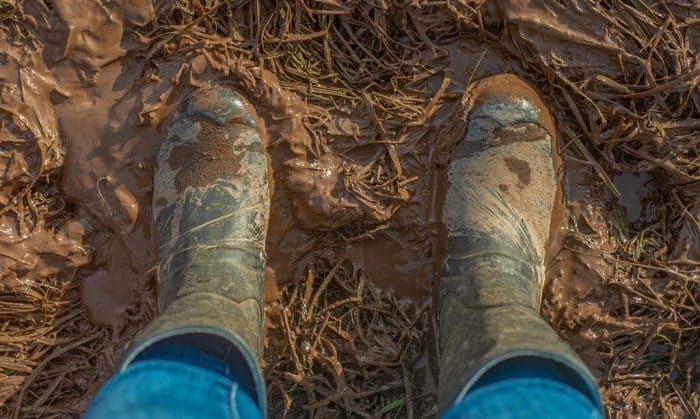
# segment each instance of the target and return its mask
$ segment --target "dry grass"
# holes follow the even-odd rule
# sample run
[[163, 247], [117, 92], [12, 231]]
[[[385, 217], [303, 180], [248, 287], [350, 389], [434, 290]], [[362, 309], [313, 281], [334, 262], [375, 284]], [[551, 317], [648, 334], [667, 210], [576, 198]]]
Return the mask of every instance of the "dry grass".
[[305, 415], [313, 417], [345, 416], [376, 417], [380, 416], [401, 417], [412, 417], [416, 410], [423, 411], [434, 407], [435, 401], [433, 395], [423, 393], [425, 381], [428, 377], [425, 336], [428, 314], [425, 307], [420, 310], [414, 302], [399, 301], [390, 294], [382, 293], [369, 282], [363, 272], [348, 262], [342, 260], [318, 273], [313, 266], [309, 268], [306, 281], [287, 287], [282, 294], [279, 303], [267, 309], [274, 327], [268, 331], [266, 376], [272, 417]]
[[[490, 2], [488, 10], [473, 2], [453, 0], [428, 2], [238, 1], [177, 0], [157, 3], [156, 19], [146, 27], [129, 30], [124, 45], [144, 58], [143, 76], [158, 74], [158, 61], [166, 55], [188, 57], [203, 53], [222, 71], [241, 60], [271, 71], [283, 86], [314, 105], [364, 122], [352, 140], [359, 144], [381, 144], [385, 149], [353, 193], [366, 200], [368, 191], [389, 196], [391, 202], [403, 202], [406, 182], [395, 148], [411, 129], [430, 119], [437, 109], [452, 104], [443, 72], [450, 60], [445, 44], [461, 35], [503, 52], [515, 69], [542, 89], [556, 115], [568, 160], [589, 168], [595, 176], [571, 216], [571, 237], [564, 243], [575, 252], [590, 254], [613, 267], [612, 274], [600, 275], [597, 286], [605, 292], [588, 294], [568, 304], [577, 310], [573, 321], [558, 302], [546, 301], [544, 315], [578, 349], [592, 350], [600, 361], [601, 385], [610, 416], [700, 416], [700, 251], [699, 145], [700, 141], [700, 8], [684, 1], [649, 2], [640, 0], [576, 2], [589, 27], [584, 27], [571, 7], [554, 0], [537, 2], [560, 14], [559, 27], [527, 20], [504, 1]], [[366, 416], [430, 414], [430, 404], [420, 381], [408, 369], [424, 356], [428, 314], [371, 289], [360, 270], [344, 262], [320, 261], [307, 279], [283, 291], [269, 345], [279, 352], [266, 355], [273, 411], [322, 416], [336, 413]], [[74, 372], [90, 364], [93, 380], [112, 367], [95, 361], [108, 334], [88, 324], [77, 298], [73, 276], [64, 274], [3, 291], [0, 297], [0, 388], [5, 399], [20, 386], [4, 411], [24, 418], [62, 412], [58, 405], [84, 392], [83, 376]], [[649, 174], [651, 179], [642, 219], [631, 224], [616, 212], [620, 192], [611, 179], [620, 172]], [[327, 114], [311, 112], [302, 119], [319, 153], [344, 136], [331, 126]], [[22, 27], [15, 3], [0, 1], [0, 23]], [[358, 350], [371, 356], [358, 359]]]

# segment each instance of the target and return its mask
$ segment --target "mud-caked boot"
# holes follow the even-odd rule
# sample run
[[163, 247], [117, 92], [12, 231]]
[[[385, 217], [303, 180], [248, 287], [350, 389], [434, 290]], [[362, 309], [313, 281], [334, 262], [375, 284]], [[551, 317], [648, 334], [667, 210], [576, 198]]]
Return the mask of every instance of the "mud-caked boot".
[[538, 94], [530, 85], [513, 75], [498, 75], [483, 79], [470, 86], [472, 104], [468, 119], [466, 135], [456, 147], [454, 158], [448, 170], [449, 184], [443, 216], [447, 237], [448, 256], [440, 286], [438, 313], [439, 318], [440, 350], [439, 411], [443, 412], [448, 406], [460, 402], [482, 377], [500, 366], [544, 362], [555, 366], [559, 375], [563, 376], [602, 413], [602, 407], [597, 386], [589, 371], [576, 354], [548, 325], [539, 315], [539, 311], [544, 282], [545, 250], [549, 240], [555, 207], [562, 204], [559, 174], [561, 166], [557, 151], [556, 133], [551, 115]]
[[161, 314], [138, 335], [126, 354], [121, 367], [122, 372], [157, 343], [172, 342], [203, 352], [225, 363], [241, 385], [254, 391], [253, 397], [263, 413], [267, 404], [257, 358], [261, 355], [264, 318], [263, 277], [265, 260], [264, 247], [270, 204], [268, 185], [268, 159], [255, 119], [239, 95], [229, 88], [213, 87], [196, 90], [169, 119], [167, 137], [158, 154], [153, 197], [153, 218], [158, 237], [159, 282], [158, 301]]

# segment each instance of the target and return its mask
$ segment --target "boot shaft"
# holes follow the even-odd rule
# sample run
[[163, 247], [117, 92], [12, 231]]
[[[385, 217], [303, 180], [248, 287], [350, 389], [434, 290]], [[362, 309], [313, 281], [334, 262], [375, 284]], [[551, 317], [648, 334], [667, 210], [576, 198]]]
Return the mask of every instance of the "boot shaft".
[[264, 321], [263, 275], [265, 262], [264, 245], [270, 206], [267, 154], [253, 115], [238, 95], [231, 89], [216, 87], [196, 90], [169, 119], [167, 138], [159, 151], [154, 182], [153, 216], [159, 242], [158, 302], [161, 314], [137, 336], [124, 357], [122, 371], [155, 344], [174, 340], [222, 360], [232, 371], [236, 371], [255, 393], [258, 406], [265, 412], [266, 400], [264, 385], [257, 360], [262, 354], [262, 336]]
[[440, 358], [439, 411], [460, 400], [488, 370], [505, 361], [534, 358], [550, 361], [572, 378], [572, 383], [602, 409], [597, 387], [589, 371], [569, 346], [561, 340], [539, 315], [544, 279], [545, 250], [549, 239], [555, 206], [561, 198], [555, 133], [552, 119], [542, 100], [532, 87], [513, 75], [501, 75], [485, 79], [470, 87], [472, 105], [465, 138], [457, 145], [448, 173], [449, 183], [443, 217], [446, 230], [448, 255], [439, 291]]

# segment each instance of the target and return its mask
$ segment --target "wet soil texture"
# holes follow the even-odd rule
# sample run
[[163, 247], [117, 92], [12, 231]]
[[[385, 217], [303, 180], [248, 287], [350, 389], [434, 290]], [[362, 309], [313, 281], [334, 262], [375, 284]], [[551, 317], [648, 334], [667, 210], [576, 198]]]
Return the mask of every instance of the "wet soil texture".
[[[469, 83], [485, 76], [505, 72], [517, 74], [539, 88], [556, 120], [564, 163], [565, 218], [551, 249], [541, 315], [573, 346], [597, 376], [610, 417], [648, 416], [699, 417], [700, 405], [700, 5], [690, 1], [460, 0], [403, 2], [150, 0], [26, 0], [0, 2], [0, 413], [4, 417], [78, 417], [99, 387], [113, 372], [130, 338], [156, 314], [155, 236], [151, 224], [154, 157], [163, 139], [167, 116], [195, 88], [217, 84], [232, 86], [253, 106], [271, 158], [272, 210], [267, 240], [266, 295], [267, 333], [264, 366], [272, 416], [434, 417], [437, 340], [432, 300], [444, 259], [440, 213], [453, 146], [464, 135]], [[513, 171], [529, 176], [518, 161], [512, 161]]]

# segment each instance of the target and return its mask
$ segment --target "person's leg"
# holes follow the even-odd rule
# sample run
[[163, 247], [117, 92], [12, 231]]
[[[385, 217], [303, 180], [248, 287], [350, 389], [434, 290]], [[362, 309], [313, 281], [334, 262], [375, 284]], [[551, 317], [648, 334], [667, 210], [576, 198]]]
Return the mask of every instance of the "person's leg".
[[[448, 258], [440, 287], [439, 306], [440, 340], [440, 382], [439, 411], [446, 417], [459, 417], [480, 414], [490, 417], [508, 417], [555, 416], [560, 412], [568, 417], [602, 417], [602, 406], [596, 383], [585, 366], [569, 346], [561, 340], [538, 314], [544, 282], [544, 260], [555, 207], [563, 204], [560, 192], [559, 164], [554, 123], [542, 100], [532, 87], [515, 76], [501, 75], [481, 80], [470, 88], [471, 105], [466, 136], [456, 147], [454, 160], [448, 170], [449, 184], [443, 218], [447, 233]], [[570, 406], [570, 412], [561, 411], [560, 406]]]
[[[257, 390], [245, 373], [239, 375], [230, 369], [229, 364], [209, 354], [177, 341], [164, 341], [155, 344], [133, 361], [127, 369], [111, 378], [94, 398], [85, 416], [86, 419], [100, 418], [129, 419], [187, 418], [211, 419], [262, 418], [262, 414], [254, 399]], [[244, 361], [240, 360], [241, 368], [247, 368]]]
[[[150, 417], [173, 417], [169, 412], [178, 411], [177, 418], [202, 418], [205, 411], [215, 416], [227, 412], [232, 415], [251, 400], [259, 413], [266, 410], [266, 396], [257, 358], [262, 353], [264, 245], [270, 205], [267, 174], [268, 170], [267, 154], [252, 114], [238, 94], [228, 88], [215, 87], [196, 90], [170, 118], [167, 137], [158, 154], [153, 196], [153, 219], [158, 238], [159, 279], [158, 302], [161, 314], [137, 336], [125, 355], [118, 374], [109, 381], [96, 397], [86, 416], [94, 418], [134, 417], [135, 412], [155, 412]], [[121, 416], [114, 416], [122, 404]]]
[[596, 419], [602, 417], [596, 400], [588, 395], [585, 384], [581, 383], [581, 377], [559, 364], [545, 359], [535, 357], [531, 358], [526, 357], [520, 359], [516, 358], [503, 362], [490, 370], [468, 391], [462, 400], [449, 407], [442, 415], [442, 419], [472, 418], [477, 417], [500, 418], [587, 418]]

